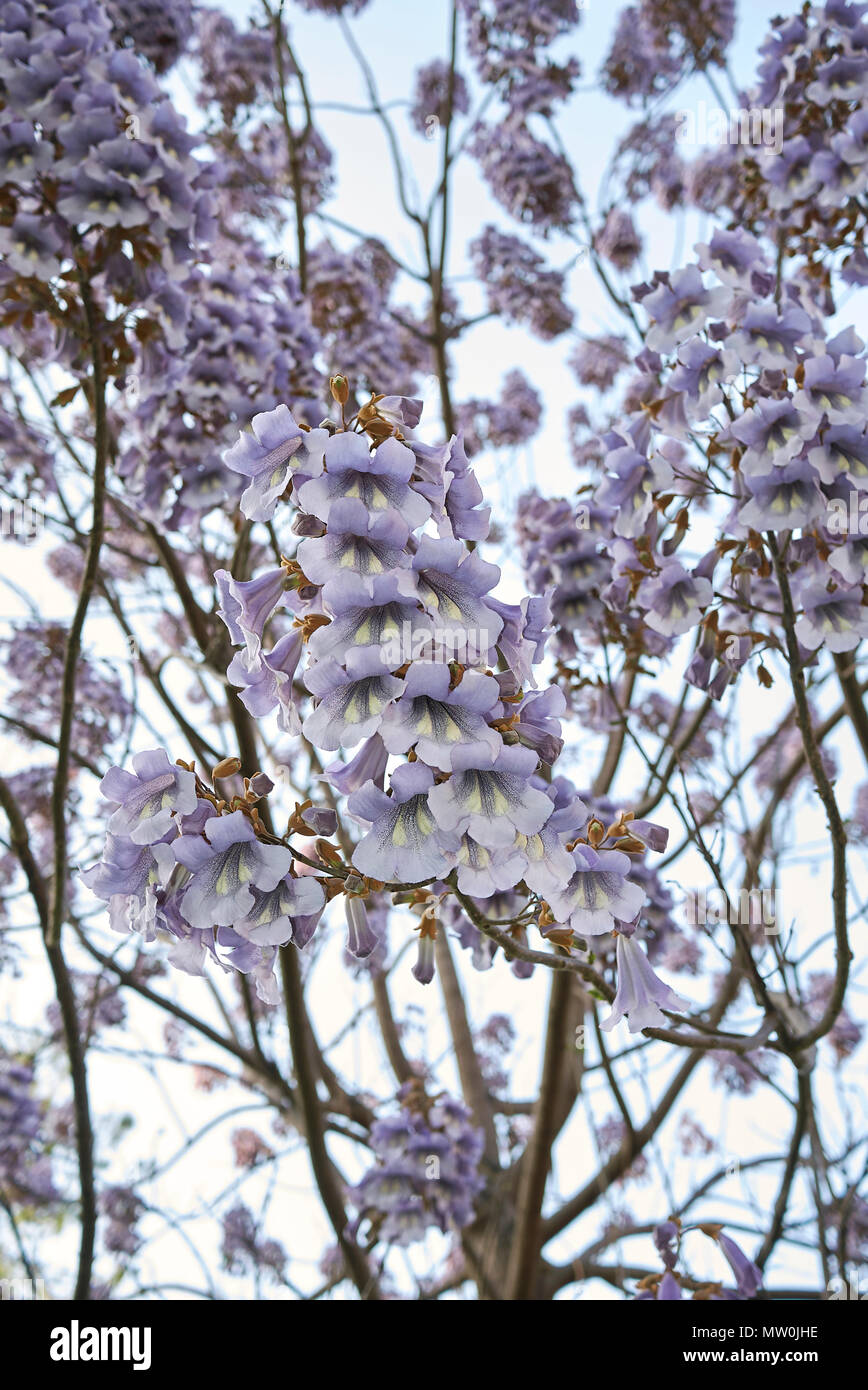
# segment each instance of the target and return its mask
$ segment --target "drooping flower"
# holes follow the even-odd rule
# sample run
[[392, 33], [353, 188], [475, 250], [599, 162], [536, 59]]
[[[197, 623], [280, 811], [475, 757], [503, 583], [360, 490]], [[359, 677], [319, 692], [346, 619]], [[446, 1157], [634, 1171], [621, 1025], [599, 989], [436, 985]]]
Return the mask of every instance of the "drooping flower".
[[386, 708], [379, 733], [389, 753], [405, 753], [414, 748], [417, 757], [429, 766], [444, 771], [452, 771], [454, 753], [458, 750], [488, 751], [495, 756], [502, 745], [500, 735], [485, 722], [500, 706], [500, 692], [496, 680], [478, 671], [466, 671], [458, 685], [452, 690], [450, 669], [446, 663], [416, 660], [408, 672], [399, 698]]
[[679, 1011], [689, 1008], [689, 1002], [676, 993], [655, 974], [640, 944], [634, 938], [618, 933], [616, 949], [618, 977], [618, 988], [611, 1012], [601, 1024], [602, 1030], [609, 1031], [626, 1017], [630, 1032], [640, 1032], [643, 1028], [666, 1026], [663, 1008]]

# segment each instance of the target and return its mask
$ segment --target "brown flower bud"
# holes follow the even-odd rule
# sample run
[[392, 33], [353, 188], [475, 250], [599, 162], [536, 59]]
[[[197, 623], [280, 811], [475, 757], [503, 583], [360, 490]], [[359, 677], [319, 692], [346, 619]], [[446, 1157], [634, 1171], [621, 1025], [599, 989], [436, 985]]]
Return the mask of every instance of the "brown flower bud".
[[240, 773], [242, 766], [241, 760], [237, 757], [228, 757], [221, 760], [213, 769], [212, 776], [214, 780], [222, 779], [231, 777]]

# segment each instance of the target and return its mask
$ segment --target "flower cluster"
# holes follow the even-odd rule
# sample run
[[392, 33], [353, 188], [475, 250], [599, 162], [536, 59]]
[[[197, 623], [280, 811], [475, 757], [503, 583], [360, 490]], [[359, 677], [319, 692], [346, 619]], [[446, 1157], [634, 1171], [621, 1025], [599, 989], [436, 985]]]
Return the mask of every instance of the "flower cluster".
[[576, 216], [578, 197], [570, 164], [564, 155], [534, 133], [526, 123], [514, 121], [497, 125], [479, 124], [469, 150], [478, 159], [484, 177], [494, 198], [517, 220], [529, 225], [544, 236], [554, 230], [566, 232], [572, 228]]
[[26, 1200], [28, 1204], [50, 1202], [58, 1197], [53, 1181], [51, 1160], [45, 1148], [43, 1107], [34, 1093], [34, 1073], [31, 1064], [2, 1053], [0, 1057], [0, 1192]]
[[577, 60], [572, 56], [563, 63], [555, 62], [546, 51], [548, 46], [571, 31], [579, 22], [579, 7], [574, 0], [545, 0], [528, 7], [518, 0], [460, 0], [467, 19], [467, 43], [482, 82], [493, 85], [513, 116], [520, 120], [531, 114], [551, 116], [555, 104], [569, 99], [581, 70]]
[[136, 1228], [138, 1221], [144, 1210], [144, 1204], [130, 1187], [114, 1185], [106, 1188], [101, 1192], [99, 1202], [100, 1210], [108, 1220], [103, 1232], [103, 1239], [107, 1250], [113, 1253], [133, 1256], [141, 1246], [141, 1236]]
[[817, 292], [829, 293], [832, 265], [839, 267], [844, 282], [868, 284], [868, 262], [864, 249], [864, 194], [868, 180], [868, 114], [864, 108], [868, 89], [868, 56], [864, 41], [864, 16], [861, 6], [830, 0], [784, 20], [776, 20], [761, 49], [756, 88], [750, 93], [751, 110], [770, 111], [782, 122], [781, 141], [765, 149], [742, 145], [729, 152], [736, 169], [725, 200], [737, 215], [746, 218], [792, 252], [805, 254]]
[[260, 1234], [256, 1219], [248, 1207], [240, 1203], [224, 1214], [222, 1219], [223, 1233], [221, 1251], [225, 1267], [231, 1273], [239, 1276], [252, 1270], [265, 1273], [278, 1281], [283, 1274], [287, 1258], [285, 1248], [276, 1240], [263, 1238]]
[[515, 448], [529, 442], [539, 430], [543, 414], [542, 399], [523, 372], [516, 368], [508, 372], [504, 378], [499, 398], [494, 401], [472, 398], [459, 404], [456, 415], [467, 449], [473, 454], [486, 449]]
[[[649, 321], [646, 343], [617, 425], [600, 438], [605, 476], [589, 504], [568, 505], [535, 499], [521, 514], [522, 542], [531, 588], [555, 581], [555, 620], [588, 642], [615, 631], [648, 654], [661, 655], [685, 632], [697, 637], [685, 679], [718, 699], [750, 661], [765, 684], [769, 683], [761, 653], [779, 642], [776, 632], [785, 604], [793, 605], [796, 638], [807, 660], [823, 645], [835, 653], [851, 651], [868, 631], [863, 597], [868, 566], [868, 450], [864, 345], [851, 328], [826, 339], [820, 314], [805, 287], [795, 281], [779, 287], [759, 241], [747, 231], [719, 231], [698, 248], [699, 262], [637, 288], [635, 294]], [[694, 513], [711, 511], [717, 529], [715, 543], [696, 559], [680, 556]]]
[[276, 74], [274, 36], [269, 30], [253, 23], [240, 32], [227, 13], [221, 10], [202, 7], [198, 12], [196, 35], [200, 103], [206, 106], [213, 102], [219, 106], [226, 127], [232, 125], [243, 108], [251, 107], [271, 93]]
[[541, 339], [550, 340], [567, 331], [573, 323], [573, 312], [564, 301], [565, 273], [547, 268], [544, 259], [530, 246], [519, 238], [500, 232], [489, 223], [471, 244], [470, 249], [475, 273], [485, 286], [490, 310], [501, 315], [509, 322], [524, 323]]
[[145, 513], [173, 528], [182, 528], [200, 514], [238, 497], [237, 477], [222, 464], [220, 455], [254, 414], [286, 399], [302, 410], [320, 394], [321, 383], [313, 362], [319, 344], [293, 274], [268, 261], [253, 242], [219, 239], [210, 257], [190, 271], [181, 288], [191, 311], [178, 343], [144, 344], [129, 371], [123, 406], [115, 412], [122, 446], [117, 468], [128, 490]]
[[329, 241], [315, 245], [308, 261], [308, 301], [313, 325], [321, 341], [325, 360], [341, 369], [351, 380], [372, 390], [379, 381], [389, 381], [404, 394], [415, 390], [419, 376], [432, 370], [431, 352], [410, 309], [395, 304], [391, 297], [399, 269], [383, 243], [369, 237], [358, 242], [349, 253], [338, 251]]
[[349, 1194], [359, 1214], [352, 1227], [355, 1234], [364, 1221], [375, 1240], [405, 1246], [423, 1238], [432, 1227], [445, 1234], [461, 1229], [473, 1220], [475, 1202], [485, 1185], [478, 1168], [483, 1150], [483, 1132], [473, 1127], [470, 1113], [462, 1104], [444, 1095], [429, 1098], [420, 1083], [410, 1082], [398, 1094], [402, 1106], [395, 1116], [376, 1120], [369, 1137], [376, 1162]]
[[670, 90], [684, 76], [695, 70], [724, 65], [726, 51], [735, 29], [735, 0], [648, 0], [639, 0], [638, 4], [626, 6], [619, 15], [611, 48], [603, 66], [603, 83], [610, 93], [628, 101], [638, 98], [643, 101]]
[[[13, 324], [35, 309], [44, 314], [52, 305], [44, 286], [78, 267], [88, 269], [92, 292], [110, 295], [123, 307], [134, 303], [160, 320], [169, 301], [182, 314], [177, 285], [197, 243], [209, 229], [210, 201], [200, 166], [191, 154], [196, 143], [151, 73], [132, 51], [116, 48], [108, 14], [96, 0], [6, 0], [0, 11], [0, 191], [4, 206], [0, 242], [4, 262], [0, 283], [4, 295], [2, 319]], [[114, 334], [124, 343], [124, 314], [114, 317]]]
[[[525, 907], [566, 944], [616, 931], [622, 980], [610, 1025], [626, 1015], [632, 1028], [649, 1026], [683, 1003], [653, 972], [634, 935], [651, 879], [639, 863], [647, 848], [663, 849], [667, 832], [613, 812], [609, 829], [583, 803], [567, 780], [543, 776], [560, 754], [564, 696], [556, 686], [537, 690], [532, 671], [542, 657], [550, 611], [544, 596], [509, 605], [492, 596], [500, 571], [474, 547], [487, 533], [488, 513], [458, 435], [442, 446], [420, 444], [407, 433], [420, 422], [420, 401], [376, 395], [347, 422], [348, 381], [336, 376], [331, 390], [341, 409], [341, 426], [304, 427], [285, 405], [258, 415], [223, 460], [241, 482], [240, 510], [252, 521], [281, 525], [284, 498], [295, 502], [296, 554], [248, 580], [218, 570], [219, 613], [237, 650], [226, 674], [248, 710], [259, 721], [276, 713], [279, 727], [328, 754], [346, 750], [352, 757], [330, 762], [324, 773], [362, 831], [348, 863], [328, 844], [320, 854], [329, 892], [345, 893], [349, 953], [364, 961], [380, 947], [385, 931], [365, 912], [364, 899], [385, 889], [408, 898], [420, 917], [417, 980], [431, 980], [439, 904], [454, 891], [482, 901], [515, 890], [517, 930]], [[161, 751], [138, 755], [134, 774], [115, 768], [101, 784], [113, 810], [105, 859], [83, 877], [109, 903], [114, 926], [174, 936], [171, 959], [183, 969], [201, 970], [207, 953], [255, 976], [261, 998], [274, 1002], [273, 962], [276, 945], [307, 942], [326, 899], [312, 871], [297, 878], [288, 841], [269, 835], [259, 817], [260, 774], [227, 802]], [[298, 809], [290, 829], [329, 835], [335, 828], [334, 813]]]
[[163, 73], [169, 70], [183, 54], [193, 30], [192, 0], [106, 0], [106, 8], [112, 23], [112, 32], [119, 45], [127, 43], [150, 61], [157, 72]]
[[103, 859], [81, 875], [82, 881], [109, 905], [111, 927], [120, 932], [138, 931], [148, 941], [160, 930], [171, 938], [170, 962], [187, 973], [203, 974], [207, 956], [252, 977], [259, 997], [271, 1004], [279, 997], [273, 971], [277, 948], [291, 941], [301, 947], [310, 939], [325, 905], [324, 889], [313, 876], [295, 877], [291, 849], [273, 836], [267, 836], [256, 806], [264, 791], [262, 778], [245, 779], [243, 793], [224, 801], [188, 767], [171, 764], [163, 749], [135, 754], [132, 772], [113, 767], [99, 785], [111, 808]]
[[467, 85], [460, 73], [451, 71], [449, 64], [440, 59], [434, 59], [417, 70], [410, 112], [410, 119], [415, 129], [421, 134], [426, 135], [447, 123], [451, 114], [465, 114], [469, 111], [470, 100]]
[[[27, 622], [16, 627], [0, 645], [0, 650], [6, 683], [5, 707], [8, 714], [47, 739], [53, 738], [58, 725], [63, 694], [63, 672], [68, 629], [60, 623]], [[84, 657], [78, 664], [77, 697], [72, 730], [72, 746], [76, 757], [97, 762], [126, 730], [133, 711], [117, 677], [109, 667]]]

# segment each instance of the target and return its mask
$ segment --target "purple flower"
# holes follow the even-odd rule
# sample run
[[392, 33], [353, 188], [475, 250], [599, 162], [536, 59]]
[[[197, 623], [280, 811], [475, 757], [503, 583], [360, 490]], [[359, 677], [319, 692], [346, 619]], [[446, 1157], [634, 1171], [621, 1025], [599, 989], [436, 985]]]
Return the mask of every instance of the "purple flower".
[[250, 432], [242, 433], [237, 442], [222, 455], [226, 467], [251, 480], [241, 497], [241, 509], [250, 520], [267, 521], [273, 516], [277, 501], [296, 470], [312, 477], [320, 472], [326, 439], [325, 431], [302, 432], [288, 408], [281, 404], [273, 410], [253, 416]]
[[716, 228], [709, 243], [696, 245], [696, 249], [702, 268], [713, 271], [726, 284], [733, 288], [751, 290], [753, 273], [766, 270], [766, 263], [761, 244], [754, 236], [743, 228], [728, 230]]
[[454, 689], [450, 689], [450, 669], [445, 663], [415, 661], [406, 675], [401, 696], [386, 709], [380, 729], [380, 735], [388, 752], [399, 755], [415, 747], [416, 756], [431, 767], [451, 772], [453, 754], [459, 749], [495, 756], [503, 744], [500, 735], [486, 723], [487, 717], [493, 717], [500, 707], [500, 693], [496, 680], [479, 672], [468, 670]]
[[709, 318], [721, 314], [730, 297], [727, 289], [706, 289], [698, 266], [693, 265], [674, 273], [643, 298], [642, 303], [653, 322], [646, 335], [647, 346], [657, 352], [666, 352], [677, 346], [698, 331]]
[[391, 797], [370, 782], [351, 795], [347, 804], [350, 814], [360, 821], [370, 823], [370, 829], [354, 850], [352, 863], [361, 873], [384, 882], [392, 881], [414, 883], [441, 877], [450, 867], [450, 855], [457, 847], [457, 837], [437, 821], [428, 803], [434, 780], [431, 770], [418, 762], [398, 767], [390, 776]]
[[371, 782], [382, 790], [389, 756], [378, 733], [372, 735], [362, 746], [358, 753], [347, 763], [334, 762], [326, 766], [323, 776], [341, 795], [347, 795], [360, 789], [366, 782]]
[[860, 585], [868, 582], [868, 536], [850, 537], [841, 545], [835, 547], [829, 557], [829, 565], [847, 585]]
[[173, 814], [188, 815], [196, 811], [195, 775], [170, 763], [165, 750], [156, 749], [134, 755], [132, 762], [135, 772], [131, 773], [119, 767], [112, 767], [99, 784], [104, 797], [117, 806], [108, 820], [108, 829], [116, 836], [127, 836], [137, 845], [153, 844], [164, 837], [172, 827]]
[[760, 531], [767, 530], [778, 531], [806, 527], [823, 517], [826, 509], [826, 502], [818, 486], [815, 474], [807, 460], [797, 459], [791, 463], [776, 469], [767, 476], [747, 479], [747, 484], [751, 497], [738, 511], [738, 519], [741, 525]]
[[371, 580], [372, 593], [366, 593], [355, 578], [346, 574], [338, 575], [328, 583], [328, 607], [333, 616], [331, 622], [316, 629], [308, 643], [310, 653], [317, 661], [331, 655], [340, 661], [348, 648], [377, 648], [393, 669], [418, 656], [431, 640], [432, 625], [429, 617], [421, 612], [415, 599], [402, 594], [402, 586], [406, 588], [407, 578], [399, 572], [390, 572]]
[[345, 894], [344, 901], [348, 934], [346, 950], [356, 959], [365, 960], [374, 952], [380, 943], [380, 938], [369, 919], [363, 899], [351, 894]]
[[218, 612], [228, 630], [233, 643], [238, 646], [246, 645], [248, 664], [252, 664], [260, 654], [264, 626], [275, 611], [283, 603], [287, 588], [287, 574], [283, 568], [276, 568], [248, 581], [236, 581], [228, 571], [221, 569], [214, 573], [221, 602]]
[[868, 389], [864, 386], [865, 361], [844, 354], [837, 363], [829, 354], [807, 359], [805, 364], [803, 385], [794, 397], [794, 405], [806, 413], [809, 419], [818, 424], [824, 415], [831, 425], [863, 425], [868, 404]]
[[751, 302], [746, 309], [742, 322], [726, 340], [726, 346], [737, 354], [742, 362], [774, 370], [788, 367], [795, 359], [796, 349], [811, 331], [811, 322], [805, 311], [794, 305], [787, 306], [781, 315], [773, 303], [763, 302]]
[[789, 398], [778, 400], [765, 398], [730, 426], [730, 433], [747, 448], [741, 462], [742, 472], [752, 476], [767, 475], [773, 467], [787, 464], [802, 448], [805, 441], [814, 435], [816, 428], [816, 418], [802, 414]]
[[562, 750], [561, 725], [559, 717], [565, 713], [567, 706], [565, 697], [559, 686], [553, 685], [545, 690], [529, 692], [514, 710], [518, 717], [512, 728], [522, 745], [532, 749], [543, 763], [550, 765], [556, 761]]
[[824, 645], [836, 653], [854, 650], [862, 638], [868, 635], [868, 610], [861, 604], [861, 588], [837, 588], [830, 592], [822, 581], [812, 580], [800, 587], [799, 595], [804, 611], [796, 624], [796, 634], [802, 646], [812, 651]]
[[417, 940], [417, 957], [411, 971], [415, 979], [421, 984], [426, 985], [432, 983], [435, 972], [435, 937], [431, 934], [421, 931]]
[[756, 1264], [747, 1257], [735, 1241], [721, 1231], [714, 1237], [732, 1270], [736, 1280], [737, 1289], [743, 1298], [753, 1298], [762, 1286], [762, 1273]]
[[841, 472], [857, 487], [864, 487], [868, 481], [868, 435], [860, 429], [851, 425], [831, 426], [824, 430], [820, 441], [808, 450], [808, 460], [826, 485], [832, 485]]
[[512, 605], [490, 598], [486, 602], [503, 620], [504, 625], [497, 641], [497, 647], [519, 687], [535, 684], [532, 668], [541, 661], [551, 630], [552, 617], [550, 593], [525, 597], [519, 605]]
[[681, 1287], [677, 1280], [671, 1271], [667, 1270], [663, 1276], [658, 1287], [657, 1296], [657, 1301], [663, 1301], [680, 1300], [682, 1297]]
[[430, 505], [421, 494], [411, 488], [408, 481], [415, 467], [415, 457], [409, 448], [394, 439], [385, 439], [373, 453], [369, 448], [366, 436], [345, 431], [330, 438], [325, 445], [325, 470], [321, 475], [302, 484], [298, 491], [300, 504], [307, 511], [328, 524], [333, 504], [339, 499], [349, 497], [359, 500], [369, 513], [369, 526], [381, 515], [394, 512], [403, 518], [411, 531], [423, 525], [431, 513]]
[[706, 416], [711, 408], [724, 398], [723, 386], [736, 376], [739, 368], [738, 358], [734, 352], [706, 342], [698, 338], [691, 338], [678, 349], [678, 362], [669, 379], [668, 385], [671, 392], [683, 394], [689, 403], [691, 413], [698, 418]]
[[[405, 552], [408, 530], [406, 522], [392, 509], [372, 516], [359, 499], [341, 497], [331, 502], [329, 531], [325, 536], [304, 538], [298, 547], [297, 558], [305, 574], [313, 583], [324, 586], [324, 598], [328, 603], [340, 577], [344, 575], [358, 576], [360, 595], [374, 596], [376, 582], [390, 570], [408, 567], [409, 562]], [[404, 592], [410, 594], [412, 582], [408, 575]]]
[[10, 268], [25, 277], [48, 281], [60, 272], [62, 265], [62, 255], [63, 241], [50, 221], [29, 213], [20, 211], [9, 226], [0, 227], [0, 251]]
[[252, 887], [253, 905], [246, 917], [233, 923], [236, 934], [259, 946], [282, 945], [293, 939], [296, 920], [320, 916], [325, 906], [325, 894], [319, 881], [311, 876], [295, 877], [286, 875], [271, 889]]
[[345, 669], [332, 658], [327, 658], [306, 670], [304, 680], [309, 691], [318, 698], [317, 708], [303, 721], [303, 735], [318, 747], [331, 752], [341, 747], [350, 747], [368, 738], [379, 729], [387, 707], [403, 690], [403, 681], [390, 674], [388, 666], [375, 648], [356, 648], [347, 653]]
[[411, 565], [417, 577], [418, 598], [435, 621], [438, 641], [444, 647], [451, 647], [458, 655], [467, 644], [477, 654], [486, 653], [495, 644], [503, 626], [502, 619], [482, 598], [498, 583], [500, 572], [498, 567], [483, 560], [477, 551], [469, 551], [460, 540], [438, 539], [426, 535], [421, 537]]
[[668, 1270], [673, 1269], [677, 1262], [678, 1246], [680, 1238], [679, 1227], [675, 1221], [669, 1220], [655, 1227], [654, 1234], [654, 1245]]
[[478, 125], [469, 151], [479, 160], [484, 177], [497, 201], [518, 220], [534, 226], [544, 236], [554, 229], [568, 230], [574, 221], [577, 198], [571, 169], [565, 157], [535, 136], [526, 123], [513, 120], [492, 126]]
[[251, 714], [259, 719], [278, 707], [278, 726], [287, 733], [298, 734], [302, 728], [293, 690], [293, 681], [298, 664], [303, 654], [303, 636], [300, 629], [293, 628], [281, 638], [269, 652], [260, 652], [252, 663], [248, 663], [243, 652], [237, 652], [227, 670], [227, 679], [230, 684], [239, 688], [239, 698]]
[[439, 827], [446, 832], [468, 833], [487, 849], [503, 849], [513, 845], [517, 833], [532, 835], [539, 831], [551, 814], [552, 805], [545, 793], [531, 785], [530, 778], [537, 765], [537, 756], [530, 749], [506, 745], [494, 757], [489, 753], [482, 757], [472, 749], [463, 748], [454, 750], [452, 760], [453, 772], [449, 780], [434, 787], [429, 794], [429, 805]]
[[501, 849], [488, 849], [465, 832], [455, 856], [459, 891], [480, 899], [488, 899], [513, 887], [524, 877], [528, 866], [528, 856], [523, 847], [523, 837], [517, 836], [512, 846]]
[[419, 398], [400, 395], [390, 395], [375, 397], [376, 414], [390, 423], [397, 429], [414, 429], [419, 425], [423, 411], [423, 401]]
[[638, 884], [630, 881], [631, 861], [625, 853], [613, 850], [595, 850], [589, 845], [575, 845], [571, 853], [572, 869], [571, 877], [549, 891], [548, 901], [557, 922], [567, 925], [579, 935], [600, 935], [611, 931], [616, 922], [633, 922], [645, 902], [645, 890]]
[[602, 1030], [609, 1031], [622, 1019], [626, 1017], [629, 1031], [635, 1033], [645, 1028], [665, 1026], [666, 1021], [662, 1008], [680, 1011], [689, 1008], [689, 1002], [678, 995], [656, 976], [641, 946], [635, 939], [618, 933], [617, 941], [618, 988], [611, 1012], [601, 1024]]
[[646, 611], [645, 620], [649, 627], [666, 636], [682, 634], [699, 623], [703, 610], [712, 602], [713, 589], [709, 579], [689, 574], [678, 561], [667, 561], [656, 577], [643, 580], [638, 588], [637, 600]]
[[181, 900], [181, 911], [189, 924], [200, 931], [216, 925], [232, 925], [247, 918], [255, 906], [252, 888], [274, 889], [292, 866], [292, 854], [284, 846], [265, 844], [258, 840], [250, 820], [239, 810], [226, 815], [213, 817], [205, 824], [204, 837], [184, 834], [173, 845], [175, 857], [194, 875]]
[[661, 455], [650, 460], [629, 443], [621, 447], [615, 447], [607, 456], [605, 462], [607, 473], [595, 494], [595, 501], [603, 507], [616, 509], [614, 528], [617, 535], [627, 538], [634, 538], [642, 534], [653, 509], [654, 497], [664, 490], [672, 477], [672, 470]]
[[116, 836], [108, 832], [102, 860], [80, 874], [81, 881], [98, 897], [109, 902], [110, 924], [114, 930], [125, 932], [136, 929], [146, 940], [153, 940], [158, 926], [158, 887], [168, 881], [174, 866], [174, 858], [171, 846], [165, 843], [138, 845], [124, 836]]

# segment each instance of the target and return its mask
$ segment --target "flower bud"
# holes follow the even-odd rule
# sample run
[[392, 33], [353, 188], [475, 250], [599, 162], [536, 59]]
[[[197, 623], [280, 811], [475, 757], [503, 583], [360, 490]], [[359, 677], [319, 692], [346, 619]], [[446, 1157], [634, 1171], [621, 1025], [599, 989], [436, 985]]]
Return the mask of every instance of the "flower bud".
[[231, 777], [240, 773], [242, 766], [241, 760], [237, 757], [228, 757], [221, 760], [214, 768], [212, 774], [213, 780], [221, 780]]
[[348, 929], [347, 948], [348, 952], [357, 959], [365, 959], [371, 955], [379, 943], [379, 938], [371, 926], [363, 900], [356, 896], [347, 895], [345, 899], [346, 920]]

